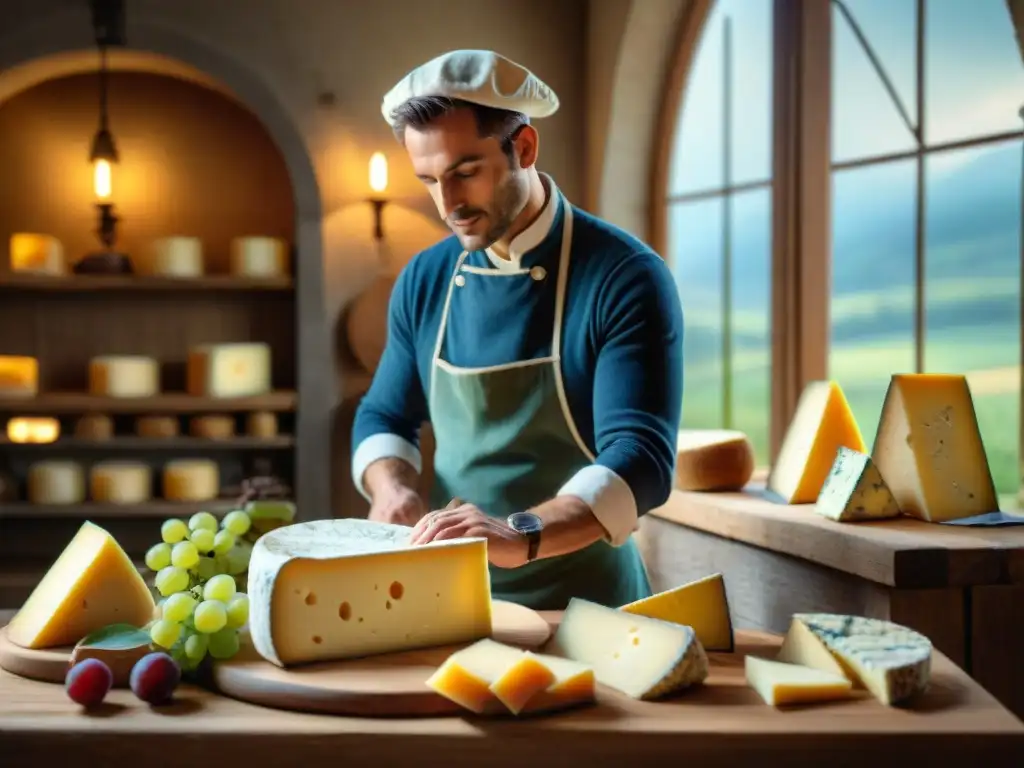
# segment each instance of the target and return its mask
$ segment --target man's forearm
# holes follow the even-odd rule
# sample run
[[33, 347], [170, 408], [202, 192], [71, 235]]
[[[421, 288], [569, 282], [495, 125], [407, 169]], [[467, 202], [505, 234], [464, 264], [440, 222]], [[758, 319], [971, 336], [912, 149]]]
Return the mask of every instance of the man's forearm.
[[537, 555], [539, 559], [552, 557], [576, 551], [607, 537], [606, 531], [586, 503], [576, 496], [568, 495], [560, 495], [530, 510], [534, 514], [541, 518], [544, 526]]
[[372, 500], [376, 501], [393, 493], [411, 490], [418, 493], [419, 477], [414, 467], [405, 460], [396, 458], [382, 458], [371, 463], [366, 469], [363, 476], [364, 487]]

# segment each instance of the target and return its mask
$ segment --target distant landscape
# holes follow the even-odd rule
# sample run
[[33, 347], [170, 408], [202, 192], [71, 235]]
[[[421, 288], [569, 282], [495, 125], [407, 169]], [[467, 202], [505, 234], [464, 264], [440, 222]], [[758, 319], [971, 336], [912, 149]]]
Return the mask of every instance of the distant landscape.
[[[1015, 497], [1021, 483], [1019, 452], [1021, 332], [1020, 309], [1021, 145], [1019, 141], [928, 158], [926, 165], [926, 306], [925, 365], [928, 372], [967, 373], [990, 465], [1000, 494]], [[833, 192], [833, 270], [830, 375], [842, 385], [870, 448], [883, 399], [891, 373], [913, 371], [914, 231], [914, 164], [908, 161], [835, 173]], [[671, 215], [672, 251], [686, 322], [683, 427], [722, 427], [722, 348], [721, 202], [715, 200], [675, 207]], [[769, 434], [770, 198], [767, 189], [737, 195], [733, 204], [732, 426], [747, 432], [755, 443], [760, 463], [767, 463]]]

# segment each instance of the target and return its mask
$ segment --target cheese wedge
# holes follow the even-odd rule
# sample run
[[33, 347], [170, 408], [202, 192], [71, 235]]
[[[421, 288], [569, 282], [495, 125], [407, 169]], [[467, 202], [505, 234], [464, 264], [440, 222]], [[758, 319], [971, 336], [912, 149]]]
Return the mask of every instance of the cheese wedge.
[[854, 522], [894, 518], [900, 515], [900, 509], [892, 493], [878, 469], [867, 454], [841, 446], [838, 450], [834, 463], [815, 505], [815, 511], [827, 518], [842, 522]]
[[901, 704], [925, 690], [930, 682], [932, 644], [927, 637], [911, 629], [883, 620], [833, 614], [808, 614], [795, 614], [777, 658], [778, 661], [803, 665], [831, 674], [841, 674], [866, 689], [884, 705]]
[[819, 381], [807, 384], [798, 403], [795, 415], [787, 431], [778, 457], [769, 474], [766, 487], [788, 504], [812, 503], [817, 499], [841, 446], [863, 452], [867, 450], [860, 431], [849, 405], [839, 384], [833, 381]]
[[717, 651], [732, 652], [734, 648], [734, 634], [724, 582], [723, 574], [714, 574], [704, 578], [622, 606], [620, 610], [633, 614], [692, 627], [699, 641], [706, 651]]
[[852, 683], [845, 675], [820, 671], [816, 669], [752, 656], [745, 656], [745, 675], [748, 683], [768, 705], [777, 706], [822, 702], [846, 698], [852, 690]]
[[742, 489], [750, 480], [755, 467], [754, 449], [749, 439], [743, 432], [732, 430], [683, 429], [678, 432], [675, 477], [675, 489], [687, 491], [733, 491]]
[[125, 623], [141, 627], [151, 619], [156, 608], [152, 593], [131, 560], [113, 537], [103, 529], [90, 522], [85, 522], [9, 624], [7, 630], [10, 641], [25, 648], [38, 649], [74, 645], [87, 634], [114, 623]]
[[650, 700], [659, 698], [704, 681], [708, 674], [708, 657], [691, 627], [631, 614], [578, 598], [572, 598], [546, 652], [593, 667], [596, 680], [635, 699]]
[[871, 457], [891, 489], [902, 513], [935, 523], [973, 516], [999, 510], [999, 503], [982, 440], [966, 376], [947, 374], [900, 374], [892, 377], [885, 399]]

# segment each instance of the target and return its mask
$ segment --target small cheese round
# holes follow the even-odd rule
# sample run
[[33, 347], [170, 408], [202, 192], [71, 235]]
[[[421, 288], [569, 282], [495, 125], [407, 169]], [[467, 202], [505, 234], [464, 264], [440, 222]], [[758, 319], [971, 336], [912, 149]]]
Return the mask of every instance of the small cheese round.
[[160, 390], [160, 371], [158, 361], [151, 357], [139, 355], [112, 355], [92, 358], [89, 363], [89, 394], [99, 396], [133, 398], [156, 396]]
[[80, 504], [85, 498], [85, 475], [82, 465], [77, 462], [65, 460], [43, 460], [32, 464], [28, 469], [27, 485], [28, 499], [32, 504], [49, 505]]
[[201, 239], [194, 237], [177, 236], [157, 239], [152, 244], [152, 268], [153, 274], [171, 277], [200, 277], [204, 271], [203, 250]]
[[190, 434], [195, 437], [217, 440], [229, 439], [235, 435], [235, 420], [233, 416], [227, 415], [204, 415], [191, 418], [190, 426]]
[[732, 430], [683, 429], [678, 433], [675, 489], [686, 491], [739, 491], [749, 482], [754, 470], [755, 461], [753, 447], [749, 439], [743, 432]]
[[136, 421], [136, 433], [141, 437], [155, 439], [163, 439], [177, 437], [180, 429], [178, 418], [171, 416], [146, 415], [138, 417]]
[[217, 463], [208, 459], [180, 459], [168, 462], [163, 469], [163, 495], [165, 499], [175, 501], [204, 501], [218, 498], [220, 488], [219, 469]]
[[118, 504], [138, 504], [151, 500], [152, 472], [150, 467], [142, 462], [128, 461], [106, 461], [94, 465], [90, 472], [90, 495], [93, 501], [101, 503]]
[[256, 412], [248, 414], [246, 425], [246, 430], [249, 436], [266, 439], [274, 437], [278, 434], [278, 424], [277, 415], [272, 412]]
[[236, 276], [257, 277], [271, 277], [285, 274], [288, 264], [287, 248], [285, 242], [278, 238], [255, 236], [233, 238], [231, 243], [230, 256], [230, 272]]
[[111, 417], [104, 414], [85, 414], [77, 420], [74, 431], [75, 438], [86, 440], [108, 440], [112, 438], [114, 433], [114, 425]]

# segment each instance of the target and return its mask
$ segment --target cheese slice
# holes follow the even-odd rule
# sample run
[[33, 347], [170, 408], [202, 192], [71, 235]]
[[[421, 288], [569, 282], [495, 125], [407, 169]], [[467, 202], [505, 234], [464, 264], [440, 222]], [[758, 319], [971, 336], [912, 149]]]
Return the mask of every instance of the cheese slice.
[[124, 623], [140, 627], [150, 621], [155, 609], [153, 596], [136, 567], [114, 538], [105, 530], [90, 522], [85, 522], [9, 624], [7, 629], [9, 641], [26, 648], [35, 649], [74, 645], [86, 635], [111, 624]]
[[265, 394], [271, 391], [271, 351], [268, 344], [260, 343], [241, 343], [202, 345], [189, 350], [187, 362], [187, 390], [190, 395], [203, 397], [224, 398], [244, 397]]
[[867, 451], [862, 435], [841, 387], [835, 381], [816, 381], [806, 386], [798, 403], [795, 415], [787, 431], [777, 459], [770, 472], [766, 487], [788, 504], [812, 503], [817, 499], [841, 446], [863, 452]]
[[89, 393], [93, 395], [124, 398], [149, 397], [157, 395], [160, 390], [160, 369], [158, 361], [154, 358], [141, 355], [111, 355], [92, 358], [89, 363]]
[[779, 706], [830, 701], [848, 697], [852, 689], [852, 683], [845, 675], [821, 671], [813, 668], [750, 656], [745, 656], [745, 675], [748, 683], [768, 705]]
[[32, 357], [0, 355], [0, 397], [34, 397], [38, 392], [39, 368], [37, 359]]
[[872, 453], [873, 460], [889, 486], [903, 513], [931, 522], [941, 522], [998, 511], [999, 503], [982, 440], [970, 390], [965, 376], [948, 374], [900, 374], [892, 377], [885, 399]]
[[691, 627], [631, 614], [578, 598], [572, 598], [546, 652], [591, 666], [597, 681], [636, 699], [653, 700], [704, 681], [709, 671], [707, 654]]
[[864, 687], [883, 704], [894, 705], [903, 703], [926, 689], [930, 680], [932, 644], [928, 638], [918, 632], [885, 620], [834, 614], [795, 614], [777, 658], [778, 661], [803, 665], [831, 674], [843, 674], [855, 684]]
[[749, 481], [753, 473], [755, 462], [753, 447], [747, 435], [742, 432], [733, 430], [715, 430], [685, 429], [679, 431], [677, 438], [677, 452], [675, 476], [675, 489], [686, 491], [733, 491], [742, 489]]
[[307, 662], [335, 660], [474, 641], [491, 635], [491, 601], [486, 538], [460, 538], [413, 546], [407, 544], [412, 528], [357, 519], [331, 519], [295, 524], [271, 530], [256, 541], [249, 564], [250, 631], [256, 651], [267, 660], [281, 667]]
[[838, 450], [834, 463], [816, 502], [815, 509], [818, 513], [830, 519], [843, 522], [853, 522], [894, 518], [900, 515], [900, 509], [892, 492], [868, 454], [841, 446]]
[[717, 651], [732, 652], [734, 648], [734, 635], [723, 575], [714, 574], [623, 606], [621, 610], [629, 613], [692, 627], [699, 641], [706, 651]]

